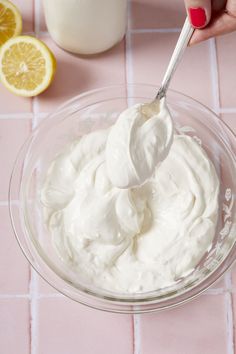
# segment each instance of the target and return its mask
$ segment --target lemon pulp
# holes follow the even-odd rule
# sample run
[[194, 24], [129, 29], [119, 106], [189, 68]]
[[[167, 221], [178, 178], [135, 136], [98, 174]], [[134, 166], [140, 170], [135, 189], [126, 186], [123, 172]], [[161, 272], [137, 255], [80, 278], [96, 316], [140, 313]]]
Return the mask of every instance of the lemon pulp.
[[2, 47], [0, 53], [0, 77], [3, 84], [10, 90], [18, 95], [27, 96], [34, 96], [40, 93], [46, 89], [52, 81], [55, 71], [56, 65], [56, 61], [50, 49], [41, 41], [31, 36], [19, 36], [6, 42]]
[[22, 18], [20, 13], [16, 6], [11, 3], [10, 1], [6, 0], [0, 0], [0, 46], [7, 41], [7, 40], [20, 34], [22, 30]]

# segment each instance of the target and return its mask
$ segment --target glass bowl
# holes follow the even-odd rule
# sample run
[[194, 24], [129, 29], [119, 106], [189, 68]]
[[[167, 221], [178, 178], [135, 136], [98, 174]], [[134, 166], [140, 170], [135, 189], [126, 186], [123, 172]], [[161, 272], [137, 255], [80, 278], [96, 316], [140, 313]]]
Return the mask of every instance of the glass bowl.
[[129, 294], [119, 294], [96, 288], [88, 284], [64, 264], [52, 246], [50, 234], [44, 224], [40, 199], [40, 190], [50, 163], [57, 153], [63, 150], [65, 145], [77, 137], [98, 129], [110, 127], [115, 121], [119, 113], [132, 104], [151, 101], [157, 92], [157, 87], [142, 84], [138, 85], [113, 86], [87, 92], [77, 96], [59, 108], [40, 124], [32, 133], [22, 148], [16, 160], [10, 180], [9, 201], [12, 224], [18, 241], [26, 257], [39, 274], [50, 284], [63, 294], [76, 301], [101, 310], [123, 313], [139, 313], [165, 309], [179, 305], [197, 296], [219, 279], [232, 264], [236, 256], [235, 211], [235, 205], [234, 200], [236, 191], [235, 136], [225, 124], [209, 109], [191, 98], [180, 93], [169, 90], [167, 100], [170, 109], [177, 129], [180, 133], [192, 136], [198, 143], [202, 145], [214, 164], [220, 180], [219, 213], [218, 223], [212, 246], [206, 253], [198, 265], [192, 273], [180, 280], [173, 286], [145, 293]]

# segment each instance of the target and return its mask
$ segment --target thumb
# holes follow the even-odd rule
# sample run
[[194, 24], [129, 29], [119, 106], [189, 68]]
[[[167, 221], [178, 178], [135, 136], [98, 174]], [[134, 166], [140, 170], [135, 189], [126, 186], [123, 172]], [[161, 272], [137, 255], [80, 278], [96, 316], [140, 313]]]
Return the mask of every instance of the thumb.
[[204, 28], [209, 22], [211, 18], [211, 0], [185, 0], [185, 4], [189, 19], [191, 23], [194, 28]]

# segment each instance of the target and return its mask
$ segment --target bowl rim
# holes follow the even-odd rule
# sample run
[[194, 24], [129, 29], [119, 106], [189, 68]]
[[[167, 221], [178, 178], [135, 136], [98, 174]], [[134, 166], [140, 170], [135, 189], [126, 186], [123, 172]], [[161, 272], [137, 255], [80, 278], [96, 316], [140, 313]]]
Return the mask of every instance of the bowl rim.
[[[218, 266], [213, 273], [210, 272], [200, 283], [180, 294], [175, 295], [172, 299], [176, 299], [181, 295], [186, 295], [192, 290], [196, 288], [214, 274], [219, 273], [219, 274], [199, 290], [190, 296], [174, 303], [158, 308], [144, 309], [145, 310], [140, 309], [133, 311], [122, 309], [112, 309], [107, 306], [92, 305], [91, 301], [87, 302], [80, 299], [76, 299], [63, 289], [60, 288], [47, 279], [41, 270], [32, 261], [29, 255], [22, 244], [15, 225], [12, 207], [15, 205], [11, 197], [12, 189], [12, 184], [15, 171], [16, 165], [24, 149], [31, 140], [33, 135], [37, 133], [49, 119], [61, 111], [72, 105], [76, 100], [108, 90], [114, 89], [131, 87], [135, 88], [142, 87], [157, 89], [156, 85], [137, 83], [134, 84], [127, 84], [109, 85], [84, 92], [77, 95], [71, 98], [60, 105], [59, 105], [57, 109], [47, 115], [44, 121], [39, 124], [36, 128], [32, 130], [28, 137], [23, 144], [16, 157], [11, 174], [8, 192], [9, 209], [11, 224], [17, 241], [23, 253], [28, 261], [35, 270], [47, 283], [60, 292], [73, 300], [81, 303], [93, 308], [111, 312], [133, 313], [150, 312], [175, 307], [191, 300], [199, 295], [211, 286], [231, 267], [235, 260], [233, 257], [231, 261], [222, 272], [218, 272], [224, 261], [227, 260], [234, 247], [230, 251], [225, 259]], [[99, 296], [95, 293], [87, 293], [80, 289], [74, 287], [72, 288], [77, 290], [79, 296], [81, 291], [83, 292], [85, 296], [91, 296], [95, 300], [101, 300], [108, 301], [109, 303], [114, 305], [122, 300], [122, 306], [127, 305], [127, 306], [136, 305], [140, 306], [150, 304], [161, 304], [162, 301], [155, 301], [155, 298], [149, 299], [140, 303], [140, 299], [135, 299], [131, 302], [125, 302], [128, 299], [124, 298], [124, 303], [122, 296], [104, 298], [104, 296]], [[169, 91], [182, 97], [182, 99], [187, 99], [199, 105], [211, 114], [214, 119], [218, 120], [222, 125], [230, 134], [235, 140], [236, 136], [230, 127], [225, 122], [221, 120], [219, 116], [210, 108], [189, 96], [178, 91], [170, 89]], [[62, 281], [71, 286], [66, 280], [61, 278], [56, 272], [53, 273]], [[40, 256], [41, 260], [49, 267], [45, 260]], [[131, 97], [138, 97], [135, 94]], [[103, 102], [107, 100], [108, 99], [104, 99]], [[235, 241], [233, 245], [235, 247]], [[99, 101], [93, 102], [98, 103]], [[22, 229], [23, 234], [25, 234]], [[54, 271], [50, 268], [52, 272]]]

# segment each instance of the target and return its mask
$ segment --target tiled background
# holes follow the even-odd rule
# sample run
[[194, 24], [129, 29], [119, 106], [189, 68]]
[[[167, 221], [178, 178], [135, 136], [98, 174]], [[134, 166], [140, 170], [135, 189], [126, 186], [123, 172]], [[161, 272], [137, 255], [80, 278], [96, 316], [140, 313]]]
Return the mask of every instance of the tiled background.
[[[15, 0], [23, 15], [25, 33], [34, 34], [44, 40], [55, 53], [58, 63], [57, 75], [51, 87], [38, 98], [28, 99], [15, 97], [0, 85], [0, 228], [1, 232], [0, 243], [0, 354], [7, 354], [182, 354], [236, 354], [234, 347], [234, 318], [236, 314], [236, 269], [203, 295], [196, 300], [180, 308], [150, 315], [115, 315], [90, 309], [69, 300], [59, 294], [36, 275], [25, 260], [14, 238], [8, 214], [7, 192], [10, 173], [17, 151], [30, 132], [46, 114], [70, 97], [86, 90], [116, 83], [139, 82], [159, 84], [185, 16], [183, 0], [135, 0], [130, 3], [129, 14], [129, 26], [126, 39], [110, 51], [91, 58], [80, 58], [62, 51], [54, 44], [46, 31], [40, 0]], [[188, 49], [171, 85], [174, 88], [192, 96], [214, 109], [231, 128], [236, 132], [236, 33], [218, 39], [206, 42]]]

